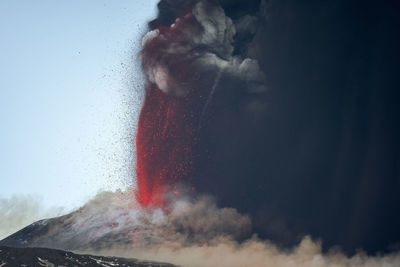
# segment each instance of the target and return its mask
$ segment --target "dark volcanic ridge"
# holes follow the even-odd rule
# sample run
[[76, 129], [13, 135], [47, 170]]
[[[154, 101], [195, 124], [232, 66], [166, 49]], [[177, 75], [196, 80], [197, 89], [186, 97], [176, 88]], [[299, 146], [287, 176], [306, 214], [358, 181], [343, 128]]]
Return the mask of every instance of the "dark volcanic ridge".
[[96, 266], [109, 267], [114, 266], [137, 267], [173, 267], [174, 265], [165, 263], [161, 263], [142, 261], [135, 259], [130, 259], [114, 257], [108, 257], [88, 255], [82, 255], [55, 249], [41, 248], [16, 248], [0, 246], [0, 266], [4, 267], [11, 266], [63, 266], [67, 267], [72, 266], [76, 267], [81, 266]]

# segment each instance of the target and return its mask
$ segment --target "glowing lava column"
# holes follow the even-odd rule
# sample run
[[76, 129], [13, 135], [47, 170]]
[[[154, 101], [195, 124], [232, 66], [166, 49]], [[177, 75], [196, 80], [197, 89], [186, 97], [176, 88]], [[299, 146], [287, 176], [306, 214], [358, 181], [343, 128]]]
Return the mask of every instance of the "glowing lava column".
[[163, 207], [165, 203], [164, 198], [167, 190], [180, 181], [185, 179], [190, 173], [192, 156], [191, 151], [193, 136], [193, 127], [190, 103], [188, 97], [179, 98], [166, 94], [159, 89], [155, 84], [151, 84], [148, 88], [144, 105], [139, 118], [138, 129], [136, 140], [137, 150], [137, 175], [138, 197], [139, 202], [145, 207], [154, 206], [159, 206]]

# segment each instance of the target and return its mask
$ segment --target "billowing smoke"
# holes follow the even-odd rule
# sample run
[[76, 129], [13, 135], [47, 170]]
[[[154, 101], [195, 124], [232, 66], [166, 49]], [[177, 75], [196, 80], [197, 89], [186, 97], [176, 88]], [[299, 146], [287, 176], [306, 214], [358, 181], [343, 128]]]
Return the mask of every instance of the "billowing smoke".
[[[205, 196], [194, 198], [173, 196], [169, 210], [153, 209], [133, 209], [128, 207], [134, 205], [131, 198], [122, 194], [102, 193], [84, 207], [82, 212], [78, 217], [90, 217], [92, 221], [87, 227], [108, 228], [94, 238], [91, 242], [122, 233], [129, 232], [124, 236], [129, 240], [125, 245], [120, 242], [111, 242], [103, 247], [99, 246], [97, 250], [90, 249], [82, 251], [102, 255], [129, 257], [173, 263], [179, 266], [198, 267], [208, 266], [213, 267], [247, 266], [251, 267], [284, 266], [316, 266], [320, 267], [335, 266], [397, 266], [400, 262], [400, 252], [384, 255], [368, 256], [365, 252], [361, 251], [349, 257], [342, 253], [338, 247], [331, 248], [327, 253], [323, 253], [320, 241], [312, 240], [307, 236], [303, 237], [296, 246], [290, 249], [284, 249], [279, 247], [267, 240], [263, 240], [254, 235], [246, 239], [251, 231], [251, 221], [248, 216], [238, 213], [235, 209], [217, 207], [213, 198]], [[113, 203], [113, 206], [104, 207], [101, 203]], [[95, 222], [106, 223], [108, 217], [108, 227]], [[96, 206], [91, 212], [92, 205]], [[130, 217], [126, 216], [131, 211]], [[105, 244], [103, 239], [100, 244]]]
[[[150, 81], [158, 86], [163, 92], [180, 97], [185, 96], [196, 87], [200, 77], [211, 71], [216, 75], [206, 78], [210, 81], [206, 84], [211, 95], [221, 78], [221, 73], [242, 80], [248, 84], [247, 90], [254, 91], [265, 91], [265, 76], [259, 68], [257, 60], [233, 55], [234, 49], [233, 45], [236, 28], [231, 19], [227, 17], [221, 6], [211, 1], [197, 1], [184, 13], [177, 17], [171, 25], [162, 26], [147, 33], [143, 40], [142, 61], [143, 67]], [[250, 17], [245, 17], [239, 23], [239, 29], [248, 27]]]
[[252, 267], [275, 266], [397, 266], [400, 262], [400, 253], [393, 253], [385, 255], [369, 256], [361, 251], [351, 257], [348, 257], [335, 247], [327, 253], [323, 253], [319, 241], [312, 240], [307, 236], [301, 239], [296, 246], [290, 249], [283, 249], [266, 240], [262, 240], [255, 235], [251, 235], [251, 219], [246, 215], [240, 214], [233, 208], [219, 208], [210, 196], [200, 196], [194, 197], [189, 195], [171, 196], [168, 210], [156, 208], [152, 209], [144, 208], [135, 200], [133, 190], [125, 192], [103, 192], [99, 194], [76, 212], [57, 218], [40, 221], [21, 231], [30, 235], [14, 237], [25, 246], [38, 246], [71, 250], [81, 253], [127, 257], [168, 262], [181, 266], [197, 267], [204, 266], [247, 266]]

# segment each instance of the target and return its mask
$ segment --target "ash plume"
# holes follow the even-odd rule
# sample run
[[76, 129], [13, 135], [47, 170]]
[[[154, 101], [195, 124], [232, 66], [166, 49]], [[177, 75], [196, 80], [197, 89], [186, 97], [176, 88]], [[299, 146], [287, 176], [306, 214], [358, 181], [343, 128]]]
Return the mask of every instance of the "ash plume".
[[372, 254], [381, 251], [388, 251], [400, 241], [400, 215], [394, 211], [400, 209], [399, 172], [399, 106], [395, 100], [399, 98], [399, 39], [395, 31], [400, 25], [397, 13], [400, 7], [391, 1], [334, 1], [256, 0], [186, 1], [160, 0], [158, 17], [149, 23], [150, 31], [143, 40], [142, 64], [151, 84], [160, 90], [166, 98], [186, 104], [182, 117], [194, 117], [190, 121], [172, 117], [173, 122], [189, 125], [191, 136], [183, 145], [191, 150], [190, 175], [180, 177], [200, 192], [213, 195], [219, 205], [236, 208], [240, 213], [248, 213], [253, 223], [253, 232], [283, 247], [293, 247], [302, 236], [309, 235], [314, 239], [322, 239], [323, 252], [334, 246], [339, 246], [350, 256], [361, 248]]

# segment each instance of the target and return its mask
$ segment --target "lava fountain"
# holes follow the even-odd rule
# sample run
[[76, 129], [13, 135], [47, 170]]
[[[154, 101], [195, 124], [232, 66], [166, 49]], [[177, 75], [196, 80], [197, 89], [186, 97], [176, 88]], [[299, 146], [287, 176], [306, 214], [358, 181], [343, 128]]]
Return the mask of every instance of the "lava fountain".
[[[160, 27], [156, 30], [149, 33], [151, 37], [144, 41], [142, 53], [142, 62], [149, 79], [145, 101], [140, 114], [136, 139], [137, 153], [137, 180], [138, 192], [137, 197], [142, 206], [147, 207], [155, 206], [164, 208], [166, 206], [165, 199], [168, 190], [178, 195], [176, 185], [183, 181], [187, 181], [192, 169], [192, 147], [196, 140], [195, 134], [198, 121], [198, 112], [194, 111], [202, 105], [201, 97], [201, 91], [193, 85], [200, 77], [197, 72], [193, 72], [193, 68], [187, 60], [165, 52], [164, 48], [169, 46], [170, 41], [182, 35], [180, 22], [168, 27]], [[193, 17], [186, 15], [186, 23]]]
[[184, 180], [190, 174], [192, 162], [193, 125], [194, 121], [189, 99], [186, 97], [182, 99], [171, 96], [166, 94], [159, 89], [156, 84], [151, 84], [148, 89], [144, 105], [140, 115], [136, 140], [137, 150], [137, 171], [138, 199], [141, 204], [146, 207], [155, 205], [163, 207], [165, 203], [163, 197], [166, 193], [167, 187], [172, 186], [180, 181]]

